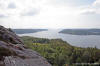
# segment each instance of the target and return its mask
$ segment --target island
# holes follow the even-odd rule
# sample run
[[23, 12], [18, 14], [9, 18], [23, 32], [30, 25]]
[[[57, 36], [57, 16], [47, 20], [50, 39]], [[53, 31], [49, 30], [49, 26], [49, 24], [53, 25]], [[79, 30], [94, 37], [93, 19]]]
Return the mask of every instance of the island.
[[100, 29], [63, 29], [63, 30], [58, 33], [61, 33], [66, 34], [79, 35], [100, 35]]

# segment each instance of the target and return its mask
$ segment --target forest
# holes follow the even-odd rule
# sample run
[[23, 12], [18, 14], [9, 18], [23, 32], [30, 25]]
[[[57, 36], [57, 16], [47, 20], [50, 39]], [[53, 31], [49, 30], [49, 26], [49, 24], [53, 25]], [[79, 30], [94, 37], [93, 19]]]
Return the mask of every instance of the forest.
[[46, 58], [48, 62], [52, 64], [52, 66], [99, 66], [100, 64], [99, 65], [100, 61], [100, 49], [96, 48], [97, 47], [92, 48], [90, 47], [84, 48], [72, 46], [68, 43], [60, 39], [51, 39], [39, 38], [24, 36], [20, 38], [24, 41], [26, 47], [27, 46], [29, 48], [30, 48], [36, 51], [42, 55], [42, 56]]
[[77, 35], [100, 35], [100, 29], [64, 29], [59, 32], [60, 33], [68, 34]]

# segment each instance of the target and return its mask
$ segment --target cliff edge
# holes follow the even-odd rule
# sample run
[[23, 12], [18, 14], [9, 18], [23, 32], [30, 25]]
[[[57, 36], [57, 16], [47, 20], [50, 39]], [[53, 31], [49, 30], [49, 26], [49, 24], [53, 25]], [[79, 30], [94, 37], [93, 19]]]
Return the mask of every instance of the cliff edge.
[[38, 53], [37, 52], [30, 49], [25, 46], [24, 45], [23, 41], [10, 29], [5, 28], [2, 26], [0, 26], [0, 66], [51, 66], [51, 64], [49, 64], [45, 58], [44, 58]]

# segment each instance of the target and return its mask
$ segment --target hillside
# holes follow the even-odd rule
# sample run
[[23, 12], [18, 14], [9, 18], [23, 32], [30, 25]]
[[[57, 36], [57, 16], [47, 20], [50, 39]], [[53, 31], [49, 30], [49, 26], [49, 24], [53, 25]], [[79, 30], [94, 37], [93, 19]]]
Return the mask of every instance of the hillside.
[[44, 58], [38, 53], [37, 52], [30, 49], [25, 46], [24, 45], [23, 41], [10, 29], [5, 28], [2, 26], [0, 26], [0, 66], [52, 66], [47, 62], [48, 61]]
[[54, 66], [99, 66], [100, 64], [100, 49], [96, 48], [97, 47], [91, 48], [92, 47], [84, 48], [72, 46], [66, 42], [60, 39], [49, 39], [39, 38], [24, 36], [25, 37], [21, 37], [24, 42], [25, 45], [30, 48], [38, 52], [44, 57], [47, 59], [49, 63], [50, 63]]
[[58, 33], [62, 33], [67, 34], [78, 35], [100, 35], [100, 29], [63, 29], [63, 30]]

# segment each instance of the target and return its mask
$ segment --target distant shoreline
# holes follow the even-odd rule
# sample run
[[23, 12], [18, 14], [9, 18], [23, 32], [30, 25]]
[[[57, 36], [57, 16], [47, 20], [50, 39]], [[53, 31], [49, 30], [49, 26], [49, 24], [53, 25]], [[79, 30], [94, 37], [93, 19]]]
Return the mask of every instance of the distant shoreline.
[[58, 33], [60, 33], [73, 35], [100, 35], [100, 29], [63, 29], [63, 30]]
[[47, 31], [49, 29], [13, 29], [13, 31], [17, 34], [23, 34], [30, 33], [34, 33], [42, 31]]

